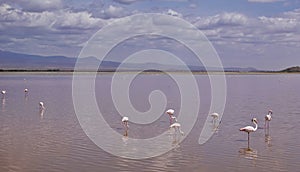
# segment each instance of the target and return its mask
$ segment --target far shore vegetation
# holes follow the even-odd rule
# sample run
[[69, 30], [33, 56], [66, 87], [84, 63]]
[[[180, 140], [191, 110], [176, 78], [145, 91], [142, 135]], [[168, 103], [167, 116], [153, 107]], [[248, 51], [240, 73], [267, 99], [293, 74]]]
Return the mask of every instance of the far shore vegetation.
[[[163, 72], [161, 73], [168, 72], [185, 72], [202, 73], [206, 73], [208, 72], [213, 73], [217, 73], [224, 72], [227, 74], [267, 74], [286, 73], [300, 73], [300, 67], [298, 66], [294, 66], [296, 67], [290, 67], [283, 70], [273, 71], [264, 70], [246, 71], [227, 70], [223, 71], [216, 70], [212, 71], [198, 70], [187, 71], [175, 70], [163, 71], [154, 69], [152, 70], [145, 70], [142, 72], [147, 73], [158, 73]], [[60, 69], [54, 68], [52, 69], [0, 69], [0, 73], [9, 72], [53, 72], [57, 73], [62, 72], [94, 72], [96, 71], [88, 70], [82, 70], [64, 69]], [[125, 70], [118, 70], [118, 72], [139, 72], [142, 70], [123, 69]], [[96, 72], [116, 72], [116, 70], [114, 69], [101, 69]]]

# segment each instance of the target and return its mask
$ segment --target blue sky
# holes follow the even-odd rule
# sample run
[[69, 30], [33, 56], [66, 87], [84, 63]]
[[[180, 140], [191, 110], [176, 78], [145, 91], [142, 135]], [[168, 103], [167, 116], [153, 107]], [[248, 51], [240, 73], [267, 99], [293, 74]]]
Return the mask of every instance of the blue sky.
[[31, 54], [48, 55], [63, 55], [73, 57], [77, 57], [85, 42], [97, 31], [111, 22], [119, 18], [135, 14], [144, 13], [157, 13], [171, 15], [181, 18], [191, 23], [204, 33], [216, 49], [225, 67], [254, 67], [260, 69], [276, 70], [291, 66], [300, 65], [300, 0], [83, 0], [0, 0], [0, 49], [6, 51], [18, 52]]

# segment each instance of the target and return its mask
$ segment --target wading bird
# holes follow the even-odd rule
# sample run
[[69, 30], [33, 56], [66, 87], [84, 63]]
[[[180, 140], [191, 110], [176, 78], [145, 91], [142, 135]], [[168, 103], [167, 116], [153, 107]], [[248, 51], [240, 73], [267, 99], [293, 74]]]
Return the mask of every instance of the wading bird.
[[39, 104], [40, 110], [44, 110], [45, 109], [44, 104], [43, 102], [39, 102]]
[[28, 95], [28, 91], [29, 91], [26, 87], [24, 90], [25, 96], [26, 99]]
[[[6, 104], [5, 103], [5, 98], [6, 91], [4, 90], [1, 91], [2, 97], [2, 104]], [[3, 103], [3, 102], [4, 102], [4, 103]]]
[[3, 96], [6, 94], [6, 90], [2, 90], [1, 93]]
[[250, 132], [255, 132], [256, 131], [258, 127], [257, 123], [258, 123], [256, 118], [253, 118], [252, 121], [255, 125], [255, 129], [253, 126], [248, 126], [241, 128], [240, 127], [240, 131], [243, 131], [248, 133], [248, 150], [249, 148], [249, 136]]
[[215, 121], [218, 120], [219, 116], [219, 114], [217, 113], [212, 113], [211, 116], [213, 119], [213, 123], [217, 122]]
[[268, 128], [269, 130], [269, 122], [270, 122], [272, 118], [271, 115], [273, 114], [272, 110], [269, 110], [267, 115], [265, 117], [265, 128]]
[[129, 127], [128, 123], [129, 119], [128, 117], [123, 117], [122, 119], [122, 123], [124, 127], [125, 131], [124, 136], [128, 136], [128, 131]]
[[172, 121], [176, 121], [176, 117], [174, 116], [174, 112], [176, 112], [172, 109], [168, 109], [166, 112], [166, 114], [170, 115], [169, 116], [170, 125], [174, 122]]

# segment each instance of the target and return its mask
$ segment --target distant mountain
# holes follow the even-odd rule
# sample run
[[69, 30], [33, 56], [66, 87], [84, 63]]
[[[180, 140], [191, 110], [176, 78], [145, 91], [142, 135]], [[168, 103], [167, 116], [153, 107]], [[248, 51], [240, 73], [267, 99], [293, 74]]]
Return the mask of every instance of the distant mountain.
[[[0, 51], [0, 69], [7, 70], [15, 69], [18, 70], [53, 70], [51, 69], [60, 70], [73, 70], [76, 63], [80, 63], [80, 70], [86, 70], [93, 69], [99, 65], [100, 61], [95, 57], [88, 57], [79, 59], [70, 57], [60, 56], [47, 56], [33, 55], [17, 53], [6, 51]], [[153, 70], [181, 71], [186, 70], [184, 66], [173, 65], [173, 66], [156, 63], [148, 63], [140, 64], [130, 63], [122, 64], [118, 62], [108, 61], [102, 61], [99, 68], [100, 71], [107, 71], [116, 70], [121, 64], [122, 68], [119, 70], [143, 70], [148, 69]], [[191, 71], [207, 71], [205, 70], [214, 71], [221, 71], [224, 69], [220, 68], [208, 67], [207, 69], [202, 66], [195, 66], [192, 65], [188, 66]], [[249, 72], [258, 71], [254, 68], [236, 68], [233, 67], [229, 68], [225, 68], [224, 71], [241, 72]]]
[[[93, 66], [98, 65], [100, 61], [96, 58], [94, 57], [88, 57], [80, 59], [75, 58], [62, 56], [47, 56], [33, 55], [17, 53], [5, 51], [0, 51], [0, 69], [7, 69], [38, 70], [56, 69], [63, 70], [73, 70], [75, 66], [76, 62], [82, 65], [79, 66], [84, 66], [84, 69], [88, 69], [92, 67]], [[102, 62], [101, 64], [102, 68], [106, 68], [115, 67], [119, 65], [119, 63], [111, 62]]]
[[281, 72], [285, 72], [292, 73], [296, 72], [294, 73], [299, 72], [300, 72], [300, 67], [299, 66], [295, 66], [295, 67], [286, 68], [286, 69], [279, 71]]
[[17, 53], [10, 52], [6, 51], [1, 51], [0, 49], [0, 62], [1, 60], [0, 67], [2, 69], [47, 69], [52, 68], [69, 69], [73, 68], [76, 61], [76, 59], [62, 56], [46, 56], [32, 55]]

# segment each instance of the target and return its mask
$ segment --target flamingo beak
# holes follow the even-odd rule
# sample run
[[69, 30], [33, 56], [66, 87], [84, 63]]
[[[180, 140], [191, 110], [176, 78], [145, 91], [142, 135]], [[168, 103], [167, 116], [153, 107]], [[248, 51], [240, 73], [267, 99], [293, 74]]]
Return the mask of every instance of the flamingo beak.
[[255, 118], [253, 118], [252, 121], [258, 123], [258, 120]]

